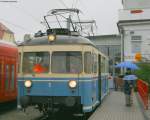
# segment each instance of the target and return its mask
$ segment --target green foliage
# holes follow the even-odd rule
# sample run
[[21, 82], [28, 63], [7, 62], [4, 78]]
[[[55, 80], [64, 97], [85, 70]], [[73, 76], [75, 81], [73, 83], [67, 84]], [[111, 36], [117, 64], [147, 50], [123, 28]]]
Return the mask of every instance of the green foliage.
[[149, 83], [150, 85], [150, 63], [139, 63], [138, 65], [140, 69], [135, 71], [135, 73], [138, 77], [138, 78], [143, 80]]

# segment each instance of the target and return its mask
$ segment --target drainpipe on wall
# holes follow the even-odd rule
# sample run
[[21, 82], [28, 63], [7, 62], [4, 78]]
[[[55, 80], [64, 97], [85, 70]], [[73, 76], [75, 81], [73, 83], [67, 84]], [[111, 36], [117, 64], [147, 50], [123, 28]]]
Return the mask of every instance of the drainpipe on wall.
[[[121, 62], [125, 61], [124, 60], [124, 32], [123, 28], [120, 29], [121, 37]], [[124, 70], [125, 69], [121, 68], [121, 74], [123, 74]]]

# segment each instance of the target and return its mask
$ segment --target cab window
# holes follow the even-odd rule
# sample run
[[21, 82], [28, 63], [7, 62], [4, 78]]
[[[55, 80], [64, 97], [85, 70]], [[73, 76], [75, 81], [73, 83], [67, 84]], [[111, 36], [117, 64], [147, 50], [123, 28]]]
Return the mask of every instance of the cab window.
[[81, 52], [73, 51], [70, 52], [68, 51], [59, 52], [61, 51], [57, 52], [53, 52], [52, 55], [52, 61], [51, 65], [52, 65], [51, 67], [52, 73], [78, 73], [82, 72], [82, 54]]
[[22, 69], [23, 73], [45, 73], [49, 72], [49, 52], [25, 52], [23, 58], [23, 67]]

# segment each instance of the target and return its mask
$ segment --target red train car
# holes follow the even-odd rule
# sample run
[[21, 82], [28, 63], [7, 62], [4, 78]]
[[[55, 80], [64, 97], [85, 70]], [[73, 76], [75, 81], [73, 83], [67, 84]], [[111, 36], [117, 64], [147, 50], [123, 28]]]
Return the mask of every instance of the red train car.
[[18, 52], [17, 48], [14, 44], [2, 41], [0, 41], [0, 103], [2, 103], [12, 101], [16, 99], [17, 95], [17, 73], [18, 57]]

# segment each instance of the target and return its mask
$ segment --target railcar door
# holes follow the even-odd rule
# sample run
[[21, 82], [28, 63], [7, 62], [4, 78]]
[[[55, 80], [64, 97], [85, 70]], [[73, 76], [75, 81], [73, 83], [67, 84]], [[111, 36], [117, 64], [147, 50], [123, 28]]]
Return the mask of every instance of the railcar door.
[[14, 96], [16, 96], [15, 90], [16, 92], [15, 88], [16, 84], [15, 83], [16, 77], [15, 72], [16, 74], [16, 63], [15, 59], [14, 59], [10, 57], [5, 57], [5, 68], [4, 72], [5, 70], [5, 75], [4, 88], [5, 94], [4, 92], [6, 99], [11, 100], [9, 99], [14, 99]]
[[101, 55], [98, 55], [98, 89], [99, 93], [98, 94], [98, 98], [101, 104]]
[[0, 98], [2, 94], [2, 86], [3, 74], [3, 70], [2, 57], [0, 55]]
[[[95, 102], [96, 101], [97, 91], [97, 87], [96, 86], [98, 77], [97, 79], [98, 75], [97, 77], [97, 70], [98, 64], [97, 66], [98, 60], [98, 56], [94, 51], [92, 54], [92, 75], [93, 79], [92, 86], [92, 91], [93, 101]], [[98, 91], [99, 91], [99, 90], [98, 89]]]

